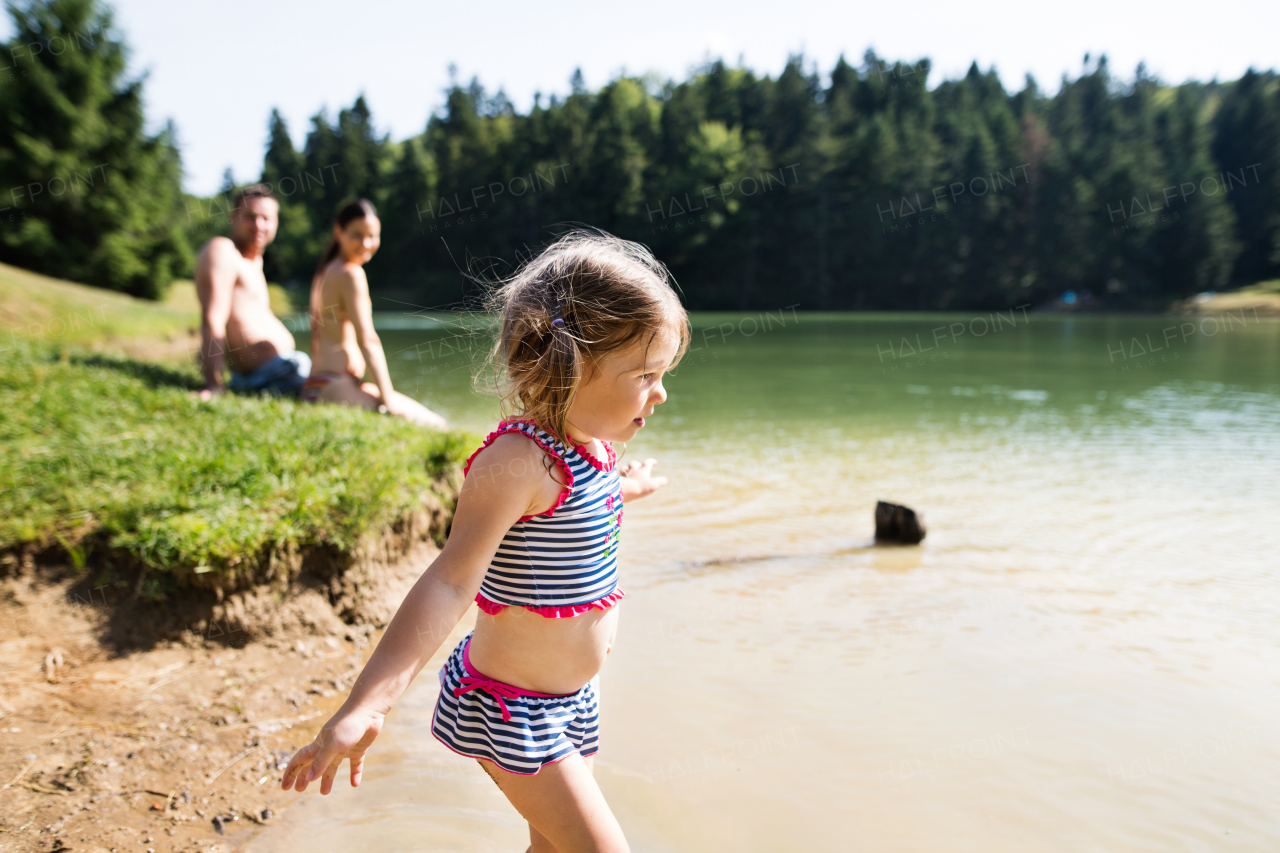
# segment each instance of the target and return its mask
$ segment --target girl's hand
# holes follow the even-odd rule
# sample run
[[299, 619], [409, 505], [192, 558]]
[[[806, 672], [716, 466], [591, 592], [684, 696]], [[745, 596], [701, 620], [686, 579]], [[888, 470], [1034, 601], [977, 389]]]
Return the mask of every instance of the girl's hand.
[[321, 795], [327, 795], [332, 790], [334, 779], [344, 758], [350, 761], [350, 783], [353, 788], [358, 786], [362, 773], [365, 754], [380, 731], [384, 720], [384, 714], [358, 708], [351, 711], [341, 710], [328, 721], [312, 742], [297, 752], [289, 761], [282, 782], [282, 790], [288, 790], [296, 785], [296, 790], [302, 792], [315, 778], [321, 778]]
[[667, 477], [656, 477], [652, 476], [652, 470], [656, 463], [655, 459], [650, 458], [643, 461], [632, 461], [621, 472], [623, 501], [632, 500], [651, 494], [668, 483]]

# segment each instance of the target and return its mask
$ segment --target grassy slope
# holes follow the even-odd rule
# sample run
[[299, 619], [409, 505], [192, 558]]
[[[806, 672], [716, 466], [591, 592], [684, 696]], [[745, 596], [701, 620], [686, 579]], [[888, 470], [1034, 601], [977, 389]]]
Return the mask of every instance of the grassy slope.
[[1274, 280], [1231, 291], [1217, 293], [1201, 302], [1196, 298], [1185, 300], [1177, 304], [1174, 309], [1180, 313], [1193, 313], [1216, 314], [1227, 312], [1254, 312], [1272, 315], [1280, 314], [1280, 280]]
[[[152, 302], [36, 274], [0, 263], [0, 353], [22, 341], [40, 344], [89, 346], [96, 349], [174, 357], [193, 353], [198, 343], [200, 307], [192, 280], [175, 281], [164, 303]], [[278, 285], [269, 285], [272, 310], [282, 316], [298, 310], [295, 295]]]
[[146, 342], [152, 344], [186, 338], [192, 329], [198, 330], [198, 311], [138, 299], [104, 290], [71, 283], [0, 264], [0, 352], [23, 342], [58, 345], [86, 345], [100, 348]]
[[80, 565], [89, 549], [105, 549], [153, 570], [145, 592], [155, 597], [202, 574], [201, 582], [259, 572], [272, 555], [319, 547], [348, 552], [360, 541], [421, 506], [429, 491], [451, 504], [447, 480], [472, 442], [464, 436], [431, 432], [395, 419], [348, 408], [229, 396], [201, 404], [188, 393], [200, 381], [190, 359], [159, 366], [119, 354], [169, 336], [184, 340], [193, 318], [188, 305], [157, 305], [0, 266], [0, 292], [5, 332], [21, 324], [29, 333], [4, 337], [0, 366], [0, 553], [58, 546]]

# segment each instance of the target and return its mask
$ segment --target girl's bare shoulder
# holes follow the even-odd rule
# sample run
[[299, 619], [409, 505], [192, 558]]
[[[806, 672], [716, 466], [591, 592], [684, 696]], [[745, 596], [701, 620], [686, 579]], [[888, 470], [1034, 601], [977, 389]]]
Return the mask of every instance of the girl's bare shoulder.
[[473, 459], [468, 474], [468, 480], [473, 477], [493, 483], [504, 482], [513, 486], [523, 484], [541, 489], [549, 481], [562, 485], [565, 478], [557, 465], [548, 464], [550, 457], [548, 452], [528, 435], [517, 431], [511, 431], [498, 436], [477, 453]]
[[526, 434], [516, 431], [510, 431], [497, 436], [478, 452], [472, 463], [472, 468], [479, 464], [499, 464], [517, 471], [522, 471], [527, 464], [544, 459], [547, 453]]

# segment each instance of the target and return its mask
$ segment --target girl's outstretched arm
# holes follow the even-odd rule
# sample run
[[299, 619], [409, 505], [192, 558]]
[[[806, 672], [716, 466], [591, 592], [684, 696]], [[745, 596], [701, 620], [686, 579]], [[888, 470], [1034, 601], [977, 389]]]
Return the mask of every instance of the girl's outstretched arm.
[[452, 631], [474, 599], [488, 566], [504, 535], [521, 517], [545, 510], [560, 488], [548, 475], [540, 448], [522, 435], [500, 436], [476, 458], [461, 488], [450, 536], [445, 548], [409, 591], [344, 703], [311, 743], [294, 754], [284, 773], [281, 789], [304, 791], [310, 781], [321, 777], [321, 794], [328, 794], [343, 758], [349, 758], [352, 788], [359, 784], [365, 754], [380, 731], [386, 714]]
[[667, 478], [662, 476], [654, 477], [652, 471], [657, 461], [651, 457], [642, 462], [638, 461], [631, 461], [621, 472], [621, 490], [624, 503], [649, 495], [667, 484]]

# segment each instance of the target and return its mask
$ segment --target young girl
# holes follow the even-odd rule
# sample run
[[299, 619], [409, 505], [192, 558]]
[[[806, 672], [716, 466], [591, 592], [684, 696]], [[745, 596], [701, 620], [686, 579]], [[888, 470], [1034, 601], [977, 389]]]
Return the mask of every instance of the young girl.
[[618, 471], [612, 443], [629, 441], [667, 396], [661, 381], [688, 347], [688, 320], [661, 264], [642, 246], [599, 234], [579, 233], [560, 239], [495, 293], [501, 328], [493, 357], [505, 386], [504, 419], [468, 462], [448, 543], [406, 597], [343, 706], [288, 764], [281, 787], [301, 791], [316, 778], [327, 795], [343, 758], [349, 759], [351, 786], [358, 786], [366, 754], [392, 706], [475, 600], [480, 609], [474, 631], [455, 648], [440, 673], [441, 690], [431, 726], [436, 737], [458, 754], [475, 758], [530, 824], [531, 851], [626, 851], [626, 840], [592, 777], [592, 757], [598, 750], [597, 675], [614, 641], [618, 611], [617, 551], [623, 503], [651, 493], [667, 482], [652, 475], [652, 458]]
[[[332, 237], [317, 268], [310, 295], [312, 370], [302, 387], [302, 400], [334, 402], [376, 410], [380, 408], [420, 424], [444, 429], [447, 425], [443, 417], [393, 389], [383, 349], [373, 325], [367, 280], [362, 266], [372, 258], [380, 246], [380, 223], [373, 204], [364, 198], [341, 207], [335, 218]], [[374, 383], [361, 383], [367, 366], [373, 374]]]

